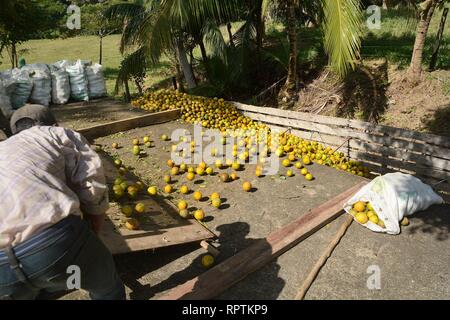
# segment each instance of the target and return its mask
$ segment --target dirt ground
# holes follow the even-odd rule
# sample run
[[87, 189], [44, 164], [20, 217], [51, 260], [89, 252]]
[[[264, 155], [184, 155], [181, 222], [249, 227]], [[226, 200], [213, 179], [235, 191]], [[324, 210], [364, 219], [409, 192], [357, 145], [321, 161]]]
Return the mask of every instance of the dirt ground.
[[384, 58], [375, 60], [367, 60], [343, 81], [338, 80], [328, 71], [324, 71], [301, 91], [298, 103], [293, 109], [301, 111], [341, 117], [360, 119], [364, 121], [376, 122], [385, 125], [413, 130], [433, 133], [439, 135], [450, 136], [450, 70], [438, 70], [431, 72], [423, 71], [423, 81], [413, 87], [407, 80], [407, 71], [400, 69], [395, 65], [389, 64]]
[[[450, 238], [450, 204], [445, 204], [414, 215], [410, 226], [403, 228], [401, 235], [393, 236], [374, 233], [354, 222], [306, 295], [306, 299], [450, 299]], [[166, 200], [173, 201], [184, 197], [192, 208], [203, 208], [207, 215], [206, 225], [218, 235], [221, 253], [217, 262], [221, 261], [250, 245], [257, 239], [263, 238], [273, 231], [297, 218], [310, 209], [322, 203], [359, 182], [361, 178], [323, 166], [313, 165], [309, 167], [316, 179], [308, 183], [297, 171], [294, 177], [283, 179], [278, 176], [258, 178], [254, 176], [254, 168], [246, 164], [246, 170], [238, 172], [240, 179], [229, 183], [218, 182], [217, 176], [197, 178], [195, 182], [187, 182], [184, 177], [178, 176], [174, 185], [176, 189], [183, 183], [207, 196], [214, 191], [219, 192], [223, 200], [222, 208], [215, 209], [206, 201], [198, 203], [191, 199], [192, 194], [182, 196], [177, 191]], [[196, 243], [115, 256], [119, 272], [127, 287], [128, 297], [132, 299], [156, 299], [168, 290], [204, 272], [199, 262], [204, 251]], [[223, 293], [218, 299], [293, 299], [307, 274], [343, 221], [340, 217], [289, 251]], [[122, 159], [125, 164], [134, 168], [134, 173], [147, 183], [156, 185], [160, 188], [165, 184], [161, 178], [168, 170], [165, 164], [170, 154], [170, 142], [163, 142], [158, 138], [163, 134], [169, 134], [175, 129], [186, 125], [176, 122], [170, 122], [97, 139], [96, 143], [102, 144], [107, 152]], [[156, 146], [146, 150], [149, 156], [139, 159], [131, 153], [131, 139], [149, 135]], [[381, 278], [381, 290], [371, 290], [367, 288], [368, 268], [374, 265], [379, 267]], [[243, 180], [251, 181], [255, 188], [254, 192], [245, 193], [240, 190]], [[60, 298], [65, 299], [85, 299], [86, 294], [74, 292]], [[124, 147], [113, 151], [109, 146], [116, 141]], [[71, 125], [83, 125], [84, 120]]]

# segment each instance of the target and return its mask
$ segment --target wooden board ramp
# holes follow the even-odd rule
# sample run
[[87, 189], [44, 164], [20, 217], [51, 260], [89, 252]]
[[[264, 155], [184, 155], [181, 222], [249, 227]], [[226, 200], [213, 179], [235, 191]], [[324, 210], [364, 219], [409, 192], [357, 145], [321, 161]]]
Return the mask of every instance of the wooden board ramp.
[[175, 120], [180, 118], [180, 109], [175, 109], [166, 111], [152, 113], [140, 116], [134, 117], [129, 118], [108, 123], [94, 126], [78, 130], [78, 132], [90, 141], [96, 138], [109, 135], [120, 132], [130, 130], [136, 128], [143, 127]]
[[[113, 254], [117, 254], [164, 247], [183, 243], [198, 242], [216, 237], [213, 233], [195, 220], [191, 219], [184, 219], [180, 217], [174, 205], [162, 199], [158, 201], [148, 196], [141, 196], [137, 201], [144, 203], [146, 211], [143, 215], [139, 216], [140, 230], [129, 230], [123, 227], [124, 217], [118, 204], [114, 205], [107, 211], [107, 220], [99, 236]], [[176, 109], [139, 116], [82, 129], [78, 131], [91, 142], [100, 137], [140, 127], [148, 126], [175, 120], [179, 118], [180, 110]], [[114, 165], [114, 161], [107, 153], [100, 153], [108, 184], [112, 185], [117, 175], [117, 170]], [[125, 177], [130, 181], [138, 181], [139, 179], [128, 172]]]
[[[213, 233], [195, 220], [193, 219], [185, 219], [180, 217], [177, 210], [174, 205], [160, 198], [156, 199], [152, 197], [140, 195], [138, 199], [130, 201], [123, 201], [122, 205], [128, 204], [134, 206], [134, 202], [142, 202], [145, 206], [146, 212], [137, 216], [140, 226], [140, 230], [129, 230], [123, 227], [123, 223], [126, 218], [122, 213], [118, 204], [114, 204], [106, 213], [108, 218], [100, 235], [101, 239], [113, 254], [120, 254], [124, 253], [158, 248], [185, 243], [195, 242], [216, 237]], [[108, 185], [112, 185], [117, 175], [117, 170], [111, 157], [105, 153], [100, 153]], [[139, 179], [129, 172], [124, 177], [129, 181], [138, 181]]]
[[368, 182], [363, 181], [321, 205], [312, 209], [294, 221], [274, 232], [264, 239], [259, 240], [252, 245], [195, 278], [179, 286], [174, 288], [158, 299], [167, 300], [185, 299], [194, 300], [211, 299], [217, 296], [244, 278], [251, 273], [259, 269], [272, 260], [287, 251], [343, 213], [343, 204], [362, 187]]
[[[236, 107], [245, 115], [254, 120], [265, 124], [276, 131], [284, 131], [290, 127], [292, 133], [304, 139], [315, 141], [334, 147], [340, 147], [339, 151], [343, 152], [349, 159], [357, 160], [366, 165], [374, 174], [384, 174], [390, 172], [398, 171], [412, 174], [433, 185], [443, 180], [450, 180], [450, 138], [436, 135], [369, 123], [356, 120], [332, 117], [301, 112], [283, 110], [272, 108], [254, 106], [233, 102]], [[436, 184], [438, 190], [448, 192], [448, 184]]]

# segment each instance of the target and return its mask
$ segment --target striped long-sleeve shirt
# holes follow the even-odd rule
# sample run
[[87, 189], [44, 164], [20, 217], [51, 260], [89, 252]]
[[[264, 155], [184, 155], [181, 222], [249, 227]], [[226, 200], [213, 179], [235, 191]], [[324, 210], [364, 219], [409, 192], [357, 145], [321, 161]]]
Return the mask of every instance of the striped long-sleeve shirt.
[[81, 215], [81, 212], [94, 215], [104, 213], [108, 207], [108, 191], [100, 158], [90, 147], [87, 141], [79, 134], [72, 130], [59, 127], [38, 126], [26, 130], [0, 143], [0, 248], [21, 243], [42, 230], [58, 222], [69, 215]]

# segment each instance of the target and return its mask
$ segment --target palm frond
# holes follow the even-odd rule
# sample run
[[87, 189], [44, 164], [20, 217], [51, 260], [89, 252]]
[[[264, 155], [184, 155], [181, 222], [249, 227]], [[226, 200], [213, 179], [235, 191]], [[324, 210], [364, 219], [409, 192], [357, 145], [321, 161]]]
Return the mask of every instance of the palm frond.
[[324, 16], [323, 29], [324, 27], [324, 43], [325, 49], [329, 56], [329, 62], [331, 67], [340, 77], [344, 77], [350, 70], [354, 69], [359, 53], [361, 43], [362, 27], [362, 12], [359, 0], [325, 0], [323, 4]]
[[205, 40], [207, 44], [211, 47], [213, 51], [213, 55], [218, 57], [226, 63], [226, 58], [227, 56], [225, 52], [227, 45], [225, 41], [222, 33], [218, 25], [212, 21], [207, 21], [204, 26], [202, 32], [205, 36]]
[[141, 47], [134, 52], [128, 55], [122, 60], [117, 77], [115, 88], [116, 95], [123, 86], [124, 86], [125, 82], [129, 80], [131, 76], [140, 74], [146, 70], [148, 64], [146, 57], [146, 47]]

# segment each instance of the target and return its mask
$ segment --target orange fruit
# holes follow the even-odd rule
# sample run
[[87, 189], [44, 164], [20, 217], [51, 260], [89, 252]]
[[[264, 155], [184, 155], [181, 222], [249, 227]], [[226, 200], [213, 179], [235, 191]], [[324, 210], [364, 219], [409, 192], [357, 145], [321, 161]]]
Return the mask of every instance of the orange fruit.
[[203, 256], [201, 260], [201, 263], [204, 268], [210, 268], [214, 263], [214, 257], [212, 255], [208, 254], [207, 254]]
[[194, 214], [194, 217], [195, 219], [200, 221], [204, 219], [205, 215], [204, 211], [200, 209], [198, 210], [196, 210]]
[[212, 199], [212, 205], [217, 208], [219, 208], [220, 207], [222, 203], [221, 204], [221, 199], [219, 198], [216, 198]]
[[130, 217], [132, 215], [133, 209], [131, 206], [127, 205], [126, 205], [121, 208], [122, 213], [127, 217]]
[[192, 172], [188, 172], [186, 178], [190, 181], [194, 180], [195, 176], [196, 175]]
[[169, 159], [167, 162], [167, 165], [171, 168], [175, 165], [173, 160]]
[[180, 187], [180, 192], [183, 194], [187, 194], [189, 192], [189, 188], [186, 186], [184, 185]]
[[172, 193], [173, 191], [173, 187], [171, 185], [167, 185], [164, 187], [164, 191], [167, 193]]
[[200, 191], [196, 191], [195, 193], [194, 191], [193, 198], [198, 201], [202, 199], [202, 193]]
[[251, 190], [252, 188], [252, 186], [250, 182], [247, 181], [243, 183], [243, 190], [247, 192]]
[[353, 207], [357, 212], [361, 212], [365, 211], [366, 207], [366, 203], [362, 201], [359, 201], [355, 203]]
[[210, 198], [211, 200], [216, 199], [220, 199], [220, 197], [219, 193], [215, 192], [211, 194]]
[[145, 211], [145, 205], [142, 203], [137, 203], [135, 207], [135, 211], [138, 213], [144, 213]]
[[125, 227], [130, 230], [135, 230], [139, 228], [139, 223], [136, 219], [132, 218], [131, 218], [127, 220], [125, 224]]
[[150, 186], [147, 190], [148, 194], [151, 195], [155, 195], [157, 194], [157, 190], [156, 186]]
[[186, 201], [182, 200], [178, 202], [178, 207], [181, 211], [182, 210], [186, 209], [188, 205]]

